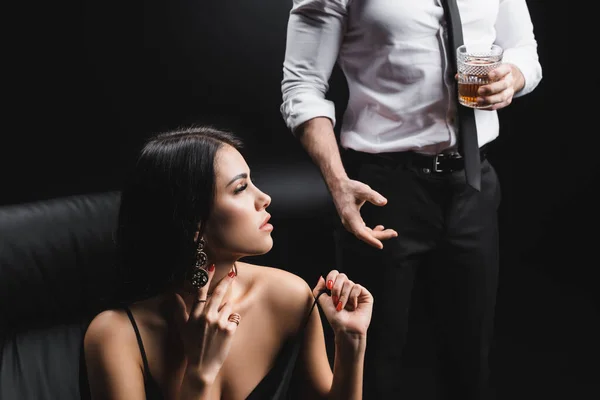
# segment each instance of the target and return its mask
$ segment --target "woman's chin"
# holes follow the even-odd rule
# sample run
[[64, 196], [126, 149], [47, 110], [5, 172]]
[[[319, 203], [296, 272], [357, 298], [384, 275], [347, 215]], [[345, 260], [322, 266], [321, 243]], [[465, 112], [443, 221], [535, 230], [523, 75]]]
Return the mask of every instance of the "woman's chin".
[[273, 240], [271, 236], [269, 235], [267, 241], [266, 239], [264, 244], [256, 255], [262, 255], [268, 253], [273, 247]]
[[269, 240], [267, 245], [266, 245], [264, 249], [261, 253], [261, 255], [264, 254], [268, 253], [273, 247], [273, 240], [271, 236], [269, 236]]

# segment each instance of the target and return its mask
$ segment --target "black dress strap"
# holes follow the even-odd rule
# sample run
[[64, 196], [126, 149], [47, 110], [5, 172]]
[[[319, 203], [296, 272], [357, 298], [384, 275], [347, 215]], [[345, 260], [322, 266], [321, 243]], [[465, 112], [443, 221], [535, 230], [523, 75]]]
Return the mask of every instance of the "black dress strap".
[[321, 295], [325, 293], [329, 294], [330, 296], [331, 292], [329, 289], [324, 289], [319, 292], [319, 293], [315, 298], [312, 306], [310, 310], [306, 316], [305, 315], [304, 327], [306, 326], [308, 322], [313, 310], [318, 304], [318, 300]]
[[327, 290], [322, 290], [315, 298], [309, 311], [305, 316], [300, 331], [285, 344], [276, 361], [273, 367], [249, 395], [245, 400], [287, 400], [291, 398], [291, 393], [290, 388], [292, 384], [292, 378], [295, 367], [296, 361], [302, 345], [305, 329], [310, 317], [318, 303], [318, 298], [324, 293], [331, 293]]
[[139, 330], [132, 313], [128, 307], [125, 307], [125, 310], [130, 320], [136, 335], [137, 340], [140, 351], [142, 358], [144, 369], [144, 375], [147, 380], [149, 373], [149, 366], [142, 339]]
[[146, 400], [165, 400], [160, 387], [151, 375], [147, 358], [143, 343], [139, 330], [132, 313], [128, 307], [124, 307], [125, 310], [131, 322], [135, 332], [139, 347], [142, 358], [144, 371], [143, 370], [144, 380], [144, 384], [146, 395]]

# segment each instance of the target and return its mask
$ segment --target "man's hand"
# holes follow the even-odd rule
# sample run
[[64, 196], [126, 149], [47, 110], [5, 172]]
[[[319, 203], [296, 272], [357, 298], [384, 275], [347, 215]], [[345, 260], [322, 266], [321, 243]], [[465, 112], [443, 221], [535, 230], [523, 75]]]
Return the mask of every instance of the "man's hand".
[[373, 228], [367, 227], [360, 214], [360, 209], [367, 201], [377, 206], [383, 206], [387, 204], [387, 199], [364, 183], [347, 178], [340, 181], [331, 192], [335, 206], [342, 223], [345, 228], [359, 239], [372, 246], [379, 249], [383, 248], [382, 240], [386, 240], [398, 236], [397, 232], [392, 229], [385, 229], [383, 225], [378, 225]]
[[345, 228], [359, 239], [370, 245], [379, 249], [384, 248], [381, 241], [398, 236], [394, 230], [386, 229], [381, 225], [371, 228], [367, 227], [360, 214], [360, 209], [366, 201], [378, 206], [383, 206], [387, 203], [387, 199], [363, 183], [349, 178], [342, 163], [331, 120], [324, 117], [317, 117], [303, 123], [298, 129], [299, 140], [319, 169], [330, 192], [338, 214]]
[[489, 78], [495, 82], [480, 87], [478, 93], [478, 104], [483, 106], [487, 105], [491, 106], [484, 109], [489, 111], [501, 109], [511, 104], [514, 94], [522, 89], [524, 85], [524, 78], [520, 70], [512, 64], [507, 63], [501, 65], [489, 73]]

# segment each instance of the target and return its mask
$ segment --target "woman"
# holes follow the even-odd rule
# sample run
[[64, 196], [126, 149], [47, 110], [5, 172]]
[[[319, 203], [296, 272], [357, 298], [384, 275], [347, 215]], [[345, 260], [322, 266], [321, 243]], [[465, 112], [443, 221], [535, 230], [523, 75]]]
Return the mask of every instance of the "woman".
[[[128, 296], [123, 306], [102, 312], [93, 319], [85, 335], [84, 353], [92, 399], [288, 399], [291, 376], [301, 384], [300, 398], [362, 399], [362, 381], [367, 329], [371, 318], [373, 299], [368, 291], [334, 269], [312, 289], [299, 277], [281, 269], [254, 265], [239, 261], [242, 257], [264, 254], [272, 248], [270, 216], [266, 210], [272, 200], [252, 183], [249, 168], [239, 151], [240, 143], [233, 135], [207, 127], [193, 127], [157, 135], [149, 140], [140, 153], [131, 181], [122, 193], [117, 239], [124, 275], [123, 293]], [[328, 361], [319, 311], [313, 311], [317, 300], [335, 334], [335, 356], [333, 372]]]

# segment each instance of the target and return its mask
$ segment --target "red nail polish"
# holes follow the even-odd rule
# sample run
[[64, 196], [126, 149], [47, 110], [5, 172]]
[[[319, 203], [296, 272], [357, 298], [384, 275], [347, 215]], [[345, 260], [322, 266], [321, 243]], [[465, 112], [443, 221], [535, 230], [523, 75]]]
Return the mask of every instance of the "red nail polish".
[[235, 272], [234, 271], [230, 271], [228, 274], [229, 277], [232, 278], [235, 276]]
[[211, 264], [208, 269], [209, 272], [213, 272], [215, 268], [215, 264]]
[[328, 280], [327, 283], [327, 287], [330, 291], [331, 290], [333, 286], [333, 282], [332, 280]]
[[337, 311], [341, 311], [342, 309], [342, 302], [338, 302], [336, 309]]

